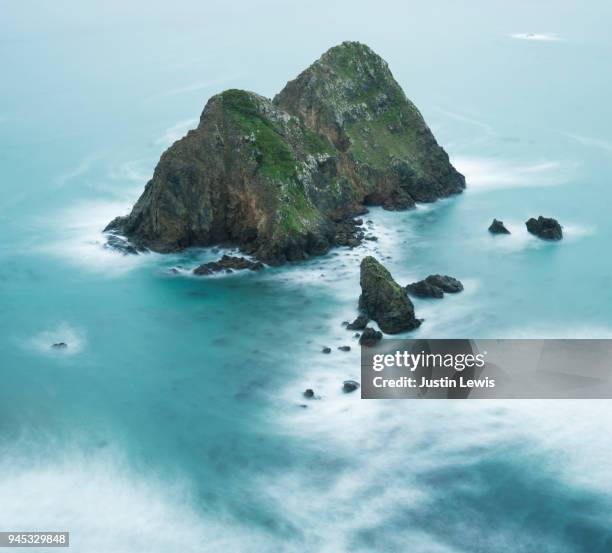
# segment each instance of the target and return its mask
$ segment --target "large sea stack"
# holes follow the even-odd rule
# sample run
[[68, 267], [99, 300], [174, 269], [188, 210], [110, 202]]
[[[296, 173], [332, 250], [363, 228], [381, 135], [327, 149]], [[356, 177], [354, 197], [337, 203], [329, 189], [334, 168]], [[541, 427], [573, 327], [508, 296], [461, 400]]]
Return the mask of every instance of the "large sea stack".
[[144, 192], [129, 215], [115, 218], [105, 230], [126, 236], [134, 246], [161, 252], [177, 251], [194, 245], [233, 244], [272, 265], [320, 254], [346, 239], [347, 222], [366, 205], [381, 205], [388, 209], [406, 209], [418, 201], [432, 201], [461, 191], [465, 186], [464, 178], [452, 166], [445, 152], [437, 143], [416, 107], [408, 100], [384, 61], [366, 46], [355, 42], [346, 42], [331, 49], [287, 86], [271, 101], [250, 91], [228, 90], [209, 99], [198, 126], [164, 152]]

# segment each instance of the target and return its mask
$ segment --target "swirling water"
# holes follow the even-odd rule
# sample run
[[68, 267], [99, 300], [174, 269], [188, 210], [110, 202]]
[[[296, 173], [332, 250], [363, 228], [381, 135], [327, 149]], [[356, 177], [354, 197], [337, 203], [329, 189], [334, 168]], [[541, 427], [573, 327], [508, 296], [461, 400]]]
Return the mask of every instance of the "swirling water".
[[[417, 314], [427, 320], [415, 335], [434, 337], [612, 337], [609, 184], [611, 172], [609, 7], [604, 3], [515, 3], [504, 8], [481, 2], [400, 8], [392, 3], [316, 3], [290, 8], [284, 3], [181, 5], [107, 3], [83, 6], [65, 1], [44, 7], [26, 2], [2, 10], [0, 133], [3, 196], [0, 205], [0, 529], [67, 529], [78, 552], [202, 551], [551, 552], [602, 552], [611, 550], [610, 405], [604, 401], [366, 401], [340, 392], [341, 380], [360, 376], [357, 340], [340, 324], [356, 314], [359, 260], [368, 252], [382, 259], [401, 283], [440, 271], [461, 278], [467, 290], [442, 301], [416, 301]], [[227, 87], [243, 87], [271, 95], [329, 46], [346, 39], [362, 39], [383, 56], [468, 181], [465, 194], [400, 214], [374, 209], [365, 217], [379, 241], [262, 273], [202, 278], [168, 271], [218, 257], [210, 248], [173, 255], [122, 256], [104, 249], [101, 228], [135, 201], [162, 150], [195, 124], [206, 98]], [[523, 221], [539, 214], [559, 217], [567, 237], [560, 244], [543, 243], [525, 233]], [[513, 234], [492, 238], [485, 230], [493, 217], [504, 219]], [[323, 398], [301, 407], [304, 388], [313, 387]], [[66, 350], [51, 350], [50, 343], [67, 341]]]

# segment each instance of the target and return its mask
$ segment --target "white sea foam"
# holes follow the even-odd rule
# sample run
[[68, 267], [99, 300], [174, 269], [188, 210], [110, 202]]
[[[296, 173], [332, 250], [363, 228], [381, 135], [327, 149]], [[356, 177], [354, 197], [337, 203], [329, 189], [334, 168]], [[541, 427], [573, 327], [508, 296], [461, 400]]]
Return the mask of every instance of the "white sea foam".
[[182, 551], [186, 552], [248, 551], [250, 546], [261, 547], [261, 539], [255, 534], [231, 525], [220, 513], [209, 521], [198, 510], [187, 482], [171, 481], [156, 474], [131, 468], [119, 457], [98, 452], [95, 456], [69, 452], [61, 459], [32, 461], [31, 457], [22, 458], [5, 453], [0, 464], [0, 517], [3, 529], [40, 529], [66, 530], [71, 532], [71, 548], [82, 553], [112, 552], [118, 553]]
[[563, 163], [556, 161], [545, 160], [528, 163], [521, 162], [513, 163], [508, 161], [489, 158], [465, 157], [458, 156], [452, 160], [457, 169], [466, 176], [467, 186], [466, 193], [471, 193], [506, 188], [529, 187], [542, 187], [559, 185], [567, 180], [567, 172], [573, 165], [569, 163]]
[[146, 263], [151, 263], [158, 255], [150, 253], [138, 255], [125, 255], [106, 247], [106, 237], [101, 230], [116, 216], [129, 213], [130, 204], [122, 201], [91, 200], [74, 204], [56, 216], [46, 220], [42, 224], [52, 227], [56, 238], [35, 248], [38, 251], [64, 259], [83, 269], [102, 273], [108, 276], [116, 276]]
[[[46, 355], [61, 356], [72, 356], [80, 354], [86, 347], [87, 341], [85, 331], [77, 328], [66, 322], [61, 322], [53, 328], [43, 330], [30, 338], [21, 340], [22, 346]], [[53, 348], [52, 345], [63, 342], [68, 346], [64, 348]]]
[[612, 142], [608, 140], [583, 135], [574, 133], [565, 133], [565, 135], [580, 143], [582, 145], [586, 147], [599, 149], [604, 151], [608, 153], [612, 153]]
[[510, 34], [511, 38], [522, 40], [536, 41], [551, 42], [562, 41], [558, 34], [554, 33], [535, 33], [529, 32], [527, 33], [518, 33]]

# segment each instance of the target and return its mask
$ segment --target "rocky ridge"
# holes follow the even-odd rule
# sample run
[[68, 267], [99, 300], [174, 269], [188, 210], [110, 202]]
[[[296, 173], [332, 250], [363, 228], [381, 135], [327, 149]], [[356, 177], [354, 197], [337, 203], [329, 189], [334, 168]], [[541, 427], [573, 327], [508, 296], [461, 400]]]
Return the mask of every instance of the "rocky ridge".
[[364, 235], [355, 228], [354, 216], [364, 212], [364, 205], [380, 205], [391, 210], [411, 207], [415, 201], [431, 201], [463, 191], [465, 180], [450, 164], [447, 154], [438, 144], [416, 107], [408, 100], [383, 59], [366, 46], [356, 42], [346, 42], [331, 49], [283, 89], [272, 101], [252, 92], [230, 89], [209, 99], [197, 127], [165, 151], [144, 191], [129, 215], [115, 218], [105, 229], [112, 236], [125, 236], [136, 251], [145, 248], [160, 252], [178, 251], [188, 247], [230, 243], [272, 265], [323, 254], [335, 245], [357, 245]]

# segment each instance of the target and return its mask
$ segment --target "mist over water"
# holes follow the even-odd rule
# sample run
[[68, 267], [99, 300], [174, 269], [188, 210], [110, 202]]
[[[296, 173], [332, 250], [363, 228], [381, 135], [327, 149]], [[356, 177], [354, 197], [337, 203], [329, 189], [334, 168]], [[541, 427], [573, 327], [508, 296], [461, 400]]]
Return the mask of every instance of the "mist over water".
[[[0, 89], [0, 153], [3, 193], [0, 210], [0, 530], [70, 530], [73, 550], [86, 553], [159, 551], [501, 553], [512, 552], [597, 553], [611, 550], [612, 479], [609, 472], [611, 411], [608, 401], [367, 401], [341, 391], [343, 379], [360, 379], [358, 340], [341, 323], [356, 316], [360, 259], [369, 253], [382, 261], [402, 285], [438, 272], [458, 277], [466, 287], [461, 294], [413, 302], [424, 323], [411, 338], [612, 337], [610, 178], [612, 171], [608, 4], [567, 2], [497, 4], [434, 2], [430, 7], [361, 2], [290, 6], [275, 2], [169, 6], [161, 3], [39, 4], [24, 2], [1, 10], [3, 83]], [[208, 97], [228, 87], [241, 87], [271, 96], [330, 46], [347, 39], [365, 41], [383, 57], [468, 182], [465, 194], [398, 214], [375, 208], [364, 217], [366, 229], [379, 238], [354, 249], [341, 248], [307, 262], [251, 273], [196, 278], [189, 269], [219, 257], [225, 250], [202, 249], [169, 255], [124, 256], [104, 248], [103, 228], [113, 217], [127, 212], [142, 190], [163, 150], [194, 126]], [[562, 243], [545, 243], [528, 234], [523, 222], [539, 215], [557, 217], [565, 229]], [[493, 237], [486, 230], [494, 217], [503, 220], [513, 234]], [[322, 399], [308, 402], [300, 394], [311, 387]]]

